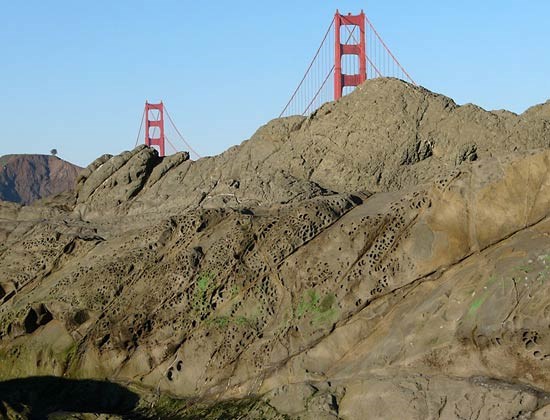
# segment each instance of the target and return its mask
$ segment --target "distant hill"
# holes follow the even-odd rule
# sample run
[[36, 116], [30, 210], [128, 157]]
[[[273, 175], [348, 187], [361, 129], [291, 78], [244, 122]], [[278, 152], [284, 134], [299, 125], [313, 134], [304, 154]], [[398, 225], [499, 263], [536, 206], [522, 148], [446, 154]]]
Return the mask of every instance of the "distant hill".
[[76, 178], [81, 168], [57, 157], [48, 155], [19, 154], [21, 155], [8, 155], [0, 156], [0, 200], [9, 201], [25, 204], [29, 204], [38, 199], [72, 189]]

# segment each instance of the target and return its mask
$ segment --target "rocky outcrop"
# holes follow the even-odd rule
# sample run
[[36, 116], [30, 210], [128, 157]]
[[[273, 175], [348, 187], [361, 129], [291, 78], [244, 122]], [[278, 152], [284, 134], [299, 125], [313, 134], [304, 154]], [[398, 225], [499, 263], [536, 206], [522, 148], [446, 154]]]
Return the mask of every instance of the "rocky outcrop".
[[81, 168], [54, 156], [40, 155], [6, 155], [0, 157], [0, 200], [9, 201], [24, 204], [30, 204], [36, 200], [73, 189], [75, 180]]
[[[504, 139], [491, 150], [485, 133], [469, 136], [466, 122], [451, 124], [453, 112], [464, 113], [481, 126], [494, 117], [476, 107], [459, 108], [438, 96], [400, 82], [380, 80], [368, 84], [336, 104], [327, 104], [311, 119], [293, 118], [272, 122], [258, 132], [252, 140], [217, 157], [192, 162], [185, 153], [160, 160], [152, 149], [141, 147], [117, 157], [102, 157], [81, 174], [75, 193], [30, 208], [0, 203], [0, 234], [6, 239], [0, 249], [0, 360], [0, 379], [48, 375], [113, 381], [131, 386], [144, 401], [131, 409], [144, 415], [188, 415], [263, 418], [543, 418], [549, 413], [550, 315], [550, 150], [538, 147], [545, 141], [523, 134], [519, 127], [531, 118], [536, 127], [546, 117], [544, 105], [522, 115], [495, 113], [507, 130], [520, 130], [515, 143], [526, 147], [507, 151], [515, 141]], [[433, 127], [460, 126], [465, 139], [415, 147], [391, 143], [385, 148], [394, 152], [381, 174], [392, 187], [376, 192], [369, 173], [357, 153], [349, 157], [349, 172], [328, 149], [318, 159], [332, 161], [339, 174], [318, 177], [306, 169], [313, 153], [303, 148], [302, 170], [292, 165], [289, 151], [305, 145], [301, 131], [347, 110], [355, 100], [347, 139], [355, 138], [354, 118], [374, 99], [360, 96], [370, 89], [372, 95], [384, 84], [393, 86], [388, 98], [413, 96], [403, 109], [413, 109], [418, 94], [450, 111]], [[402, 190], [403, 173], [388, 175], [392, 166], [413, 175]], [[335, 142], [344, 126], [335, 124], [333, 137], [325, 125], [325, 134]], [[430, 126], [432, 117], [428, 105], [422, 120]], [[394, 120], [384, 125], [389, 132], [395, 129]], [[267, 164], [279, 154], [279, 166]], [[381, 153], [374, 142], [369, 153]], [[383, 132], [372, 123], [371, 132]]]
[[293, 117], [274, 120], [259, 129], [250, 140], [217, 156], [192, 162], [185, 152], [159, 161], [153, 153], [139, 149], [114, 157], [106, 156], [101, 163], [95, 162], [91, 167], [102, 166], [79, 179], [78, 210], [86, 219], [102, 218], [105, 214], [138, 214], [152, 208], [168, 212], [202, 208], [266, 206], [283, 203], [290, 203], [335, 192], [373, 192], [396, 191], [432, 181], [458, 168], [465, 163], [527, 150], [547, 147], [550, 143], [550, 103], [535, 106], [520, 115], [499, 111], [491, 112], [472, 105], [457, 106], [451, 99], [395, 79], [375, 79], [363, 85], [337, 102], [324, 104], [311, 118]]

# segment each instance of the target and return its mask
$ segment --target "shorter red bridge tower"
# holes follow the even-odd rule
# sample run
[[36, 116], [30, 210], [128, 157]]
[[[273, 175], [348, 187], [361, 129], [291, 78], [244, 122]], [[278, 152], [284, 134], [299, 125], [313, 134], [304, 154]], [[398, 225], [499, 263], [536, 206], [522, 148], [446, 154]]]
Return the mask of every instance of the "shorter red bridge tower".
[[[357, 15], [341, 15], [337, 9], [334, 17], [335, 31], [335, 56], [334, 79], [334, 101], [342, 98], [344, 86], [357, 86], [367, 80], [366, 60], [365, 15], [363, 11]], [[358, 56], [359, 62], [359, 74], [342, 74], [342, 57], [345, 55], [354, 55]], [[348, 41], [344, 43], [341, 42], [341, 27], [346, 27], [348, 26], [357, 26], [359, 29], [359, 41], [353, 35], [353, 30], [348, 30], [350, 36], [345, 37]], [[355, 43], [348, 43], [352, 37]]]
[[[165, 144], [164, 121], [164, 106], [162, 102], [156, 104], [148, 103], [146, 100], [145, 107], [145, 144], [148, 146], [158, 146], [159, 156], [164, 158], [165, 154]], [[151, 111], [155, 110], [158, 110], [158, 116], [154, 120], [155, 117]], [[159, 136], [155, 136], [158, 127]]]

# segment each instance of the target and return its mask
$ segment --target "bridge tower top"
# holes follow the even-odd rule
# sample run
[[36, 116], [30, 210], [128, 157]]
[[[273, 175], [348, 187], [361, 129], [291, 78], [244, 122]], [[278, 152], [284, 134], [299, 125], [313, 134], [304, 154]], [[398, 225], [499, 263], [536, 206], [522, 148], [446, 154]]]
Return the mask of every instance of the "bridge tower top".
[[[153, 104], [146, 101], [145, 106], [145, 144], [148, 146], [157, 146], [160, 158], [165, 156], [165, 141], [164, 118], [164, 106], [162, 101], [157, 104]], [[157, 115], [153, 112], [157, 110]]]
[[[355, 87], [364, 82], [367, 78], [367, 71], [366, 67], [367, 63], [366, 50], [365, 21], [365, 15], [362, 9], [359, 15], [341, 15], [337, 9], [334, 18], [335, 42], [334, 81], [334, 101], [342, 97], [344, 87], [349, 86]], [[345, 74], [342, 70], [342, 57], [345, 55], [354, 55], [358, 57], [359, 65], [359, 72], [355, 74]], [[345, 43], [341, 43], [341, 27], [347, 28], [349, 34]], [[359, 40], [354, 36], [354, 30], [349, 30], [348, 26], [359, 27]]]

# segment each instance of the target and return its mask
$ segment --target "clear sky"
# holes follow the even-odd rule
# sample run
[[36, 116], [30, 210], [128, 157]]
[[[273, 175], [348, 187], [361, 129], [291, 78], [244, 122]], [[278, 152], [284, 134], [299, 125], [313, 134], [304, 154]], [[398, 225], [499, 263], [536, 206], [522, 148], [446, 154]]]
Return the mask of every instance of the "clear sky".
[[431, 90], [450, 96], [459, 103], [473, 102], [487, 109], [505, 108], [517, 112], [550, 99], [550, 0], [464, 0], [451, 2], [438, 0], [397, 1], [317, 0], [269, 1], [253, 0], [213, 1], [161, 0], [100, 0], [86, 1], [64, 0], [0, 0], [2, 19], [0, 34], [2, 57], [0, 64], [0, 155], [11, 153], [47, 153], [56, 147], [60, 157], [84, 166], [103, 153], [115, 154], [134, 147], [145, 100], [164, 100], [179, 129], [201, 155], [216, 154], [250, 137], [258, 127], [278, 115], [305, 70], [337, 8], [342, 12], [359, 12], [362, 7], [394, 53], [416, 81]]

